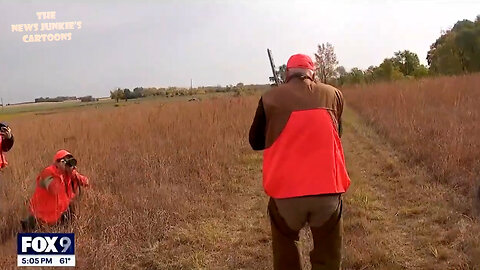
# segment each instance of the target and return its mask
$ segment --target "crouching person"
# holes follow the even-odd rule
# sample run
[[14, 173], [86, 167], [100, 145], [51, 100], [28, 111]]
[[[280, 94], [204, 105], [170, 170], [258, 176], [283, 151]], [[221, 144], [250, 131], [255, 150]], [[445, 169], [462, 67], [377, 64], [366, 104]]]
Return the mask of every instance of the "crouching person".
[[65, 150], [60, 150], [55, 154], [53, 164], [46, 168], [37, 176], [36, 183], [36, 188], [29, 204], [29, 209], [30, 215], [26, 219], [22, 220], [22, 227], [24, 231], [33, 230], [40, 224], [51, 225], [59, 224], [71, 221], [75, 214], [74, 204], [75, 198], [79, 193], [81, 187], [88, 187], [89, 183], [88, 178], [78, 173], [76, 167], [77, 161], [72, 154]]

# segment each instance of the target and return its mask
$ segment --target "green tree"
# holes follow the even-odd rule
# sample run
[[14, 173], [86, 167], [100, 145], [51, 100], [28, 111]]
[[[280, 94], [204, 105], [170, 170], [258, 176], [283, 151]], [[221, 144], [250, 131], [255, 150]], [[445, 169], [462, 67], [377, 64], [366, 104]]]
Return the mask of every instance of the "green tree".
[[455, 43], [462, 63], [462, 67], [464, 72], [473, 72], [480, 71], [480, 27], [476, 27], [476, 29], [474, 25], [465, 29], [460, 30], [455, 36]]
[[374, 66], [369, 66], [365, 72], [364, 71], [365, 81], [367, 83], [371, 83], [375, 81], [376, 80], [375, 73], [375, 71], [379, 68]]
[[421, 78], [425, 77], [429, 75], [429, 68], [424, 65], [419, 65], [414, 71], [412, 75], [416, 78]]
[[450, 75], [462, 73], [463, 69], [461, 58], [454, 41], [454, 35], [446, 34], [440, 38], [431, 47], [430, 51], [428, 52], [427, 59], [430, 66], [430, 70], [432, 73]]
[[417, 54], [414, 53], [407, 50], [403, 50], [405, 51], [401, 51], [395, 52], [394, 57], [392, 60], [395, 67], [405, 76], [413, 76], [414, 73], [416, 69], [420, 66], [420, 62]]
[[376, 68], [374, 72], [374, 76], [376, 80], [382, 80], [389, 81], [396, 80], [400, 79], [404, 77], [403, 74], [395, 64], [394, 60], [390, 58], [387, 58], [380, 64], [378, 68]]
[[110, 90], [110, 95], [111, 99], [115, 99], [118, 104], [119, 100], [120, 99], [124, 99], [124, 91], [119, 88], [116, 89], [111, 91]]
[[128, 101], [128, 99], [132, 99], [133, 98], [133, 94], [129, 89], [125, 89], [123, 90], [124, 94], [124, 97], [125, 101]]
[[429, 63], [431, 72], [439, 74], [456, 74], [480, 71], [480, 16], [478, 16], [475, 22], [467, 20], [458, 21], [451, 30], [448, 31], [441, 35], [431, 46], [427, 56], [428, 63]]
[[348, 75], [348, 83], [351, 84], [356, 84], [365, 83], [365, 75], [363, 71], [361, 69], [357, 68], [352, 68]]
[[135, 98], [138, 98], [145, 97], [145, 91], [144, 93], [145, 89], [142, 87], [137, 87], [133, 89], [133, 94], [131, 95]]

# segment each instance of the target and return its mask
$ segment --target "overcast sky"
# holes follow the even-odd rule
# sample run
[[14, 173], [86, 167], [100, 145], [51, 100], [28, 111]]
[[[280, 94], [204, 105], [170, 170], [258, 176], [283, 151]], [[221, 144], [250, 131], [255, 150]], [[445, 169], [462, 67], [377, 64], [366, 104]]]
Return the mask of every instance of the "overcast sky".
[[[480, 1], [433, 1], [379, 0], [295, 1], [291, 0], [279, 1], [99, 1], [10, 1], [0, 0], [0, 95], [6, 103], [28, 101], [40, 96], [82, 95], [106, 96], [113, 87], [133, 88], [137, 86], [150, 87], [189, 86], [192, 78], [194, 86], [245, 83], [267, 83], [270, 72], [266, 49], [271, 48], [277, 65], [285, 63], [291, 54], [302, 53], [313, 55], [317, 44], [327, 42], [333, 43], [340, 64], [349, 69], [353, 67], [366, 68], [371, 65], [378, 65], [384, 58], [392, 56], [395, 51], [407, 49], [417, 53], [423, 63], [430, 45], [439, 37], [441, 31], [451, 28], [455, 22], [461, 19], [474, 20], [480, 13]], [[29, 33], [11, 32], [11, 24], [82, 21], [82, 29]], [[21, 38], [26, 34], [58, 33], [56, 32], [72, 32], [72, 41], [25, 43]], [[56, 11], [56, 20], [38, 20], [37, 11]]]

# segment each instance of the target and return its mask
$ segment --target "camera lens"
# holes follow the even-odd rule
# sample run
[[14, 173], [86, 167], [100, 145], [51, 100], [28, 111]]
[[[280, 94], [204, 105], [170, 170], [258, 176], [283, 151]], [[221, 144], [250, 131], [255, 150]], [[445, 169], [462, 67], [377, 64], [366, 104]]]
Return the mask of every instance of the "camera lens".
[[75, 167], [77, 164], [77, 160], [73, 158], [66, 160], [66, 165], [70, 167]]

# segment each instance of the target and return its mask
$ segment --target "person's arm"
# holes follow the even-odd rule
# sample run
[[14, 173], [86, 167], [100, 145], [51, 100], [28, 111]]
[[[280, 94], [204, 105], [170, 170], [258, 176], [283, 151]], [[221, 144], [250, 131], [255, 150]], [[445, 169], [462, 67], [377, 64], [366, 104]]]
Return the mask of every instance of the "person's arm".
[[85, 176], [81, 174], [75, 169], [72, 173], [73, 176], [76, 180], [79, 185], [83, 187], [88, 187], [89, 185], [89, 181], [88, 177]]
[[341, 137], [343, 132], [342, 124], [342, 120], [341, 119], [343, 111], [344, 103], [343, 95], [340, 90], [336, 89], [335, 93], [336, 95], [336, 113], [337, 117], [338, 127], [339, 136]]
[[58, 178], [51, 175], [45, 175], [39, 182], [39, 186], [45, 189], [50, 193], [54, 195], [59, 194], [65, 187], [63, 183], [62, 184], [61, 179]]
[[249, 135], [249, 142], [253, 150], [264, 150], [265, 148], [265, 137], [266, 121], [266, 117], [263, 105], [263, 101], [262, 98], [260, 98], [254, 119], [250, 128]]

